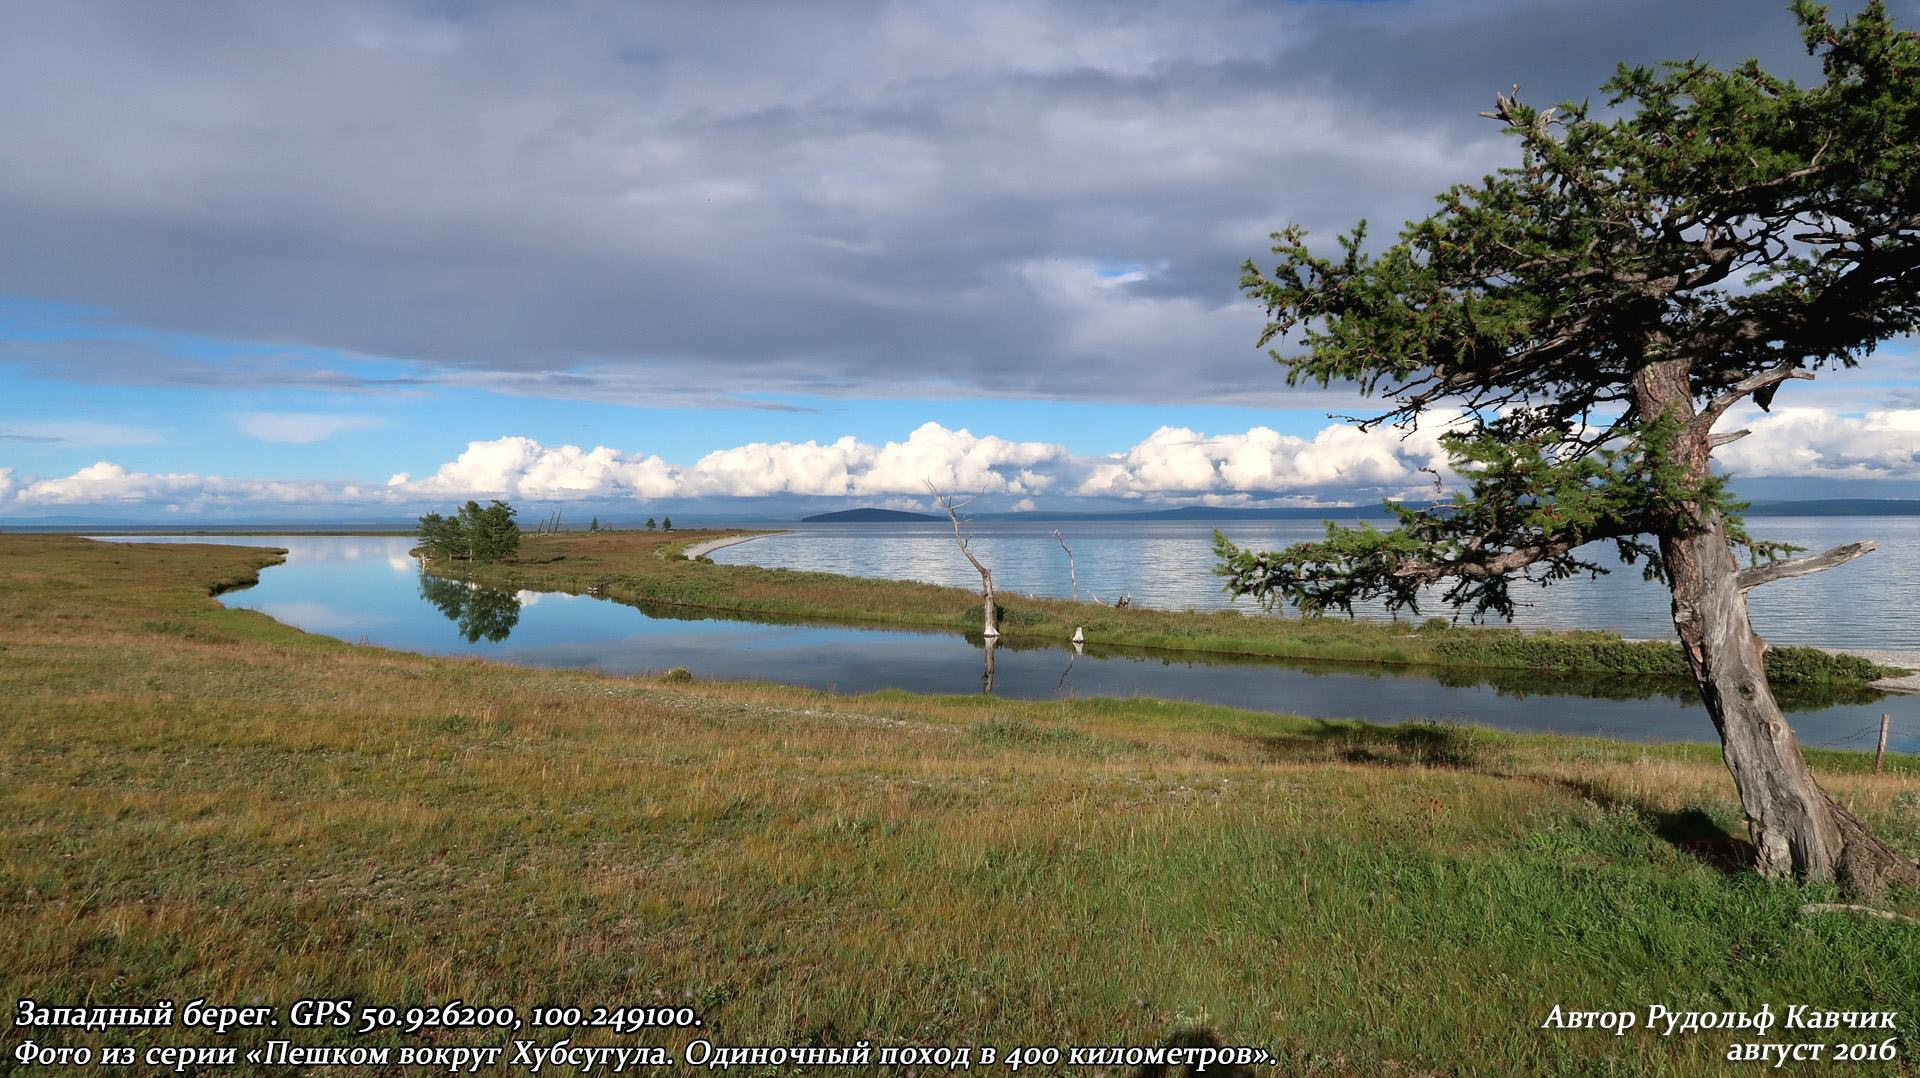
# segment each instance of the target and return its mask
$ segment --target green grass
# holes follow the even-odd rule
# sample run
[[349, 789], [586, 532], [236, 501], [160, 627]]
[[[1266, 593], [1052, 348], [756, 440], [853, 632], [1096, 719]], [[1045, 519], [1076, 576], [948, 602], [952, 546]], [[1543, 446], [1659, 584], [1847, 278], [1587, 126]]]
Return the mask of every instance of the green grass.
[[[0, 977], [7, 1000], [132, 1005], [158, 999], [277, 1004], [331, 995], [402, 1005], [459, 998], [477, 1004], [692, 1003], [716, 1044], [1155, 1044], [1188, 1029], [1273, 1050], [1289, 1074], [1713, 1073], [1733, 1038], [1719, 1031], [1667, 1038], [1539, 1029], [1550, 1007], [1748, 1010], [1761, 1004], [1899, 1010], [1902, 1059], [1920, 1050], [1920, 928], [1844, 917], [1800, 918], [1797, 907], [1829, 891], [1765, 883], [1737, 867], [1739, 812], [1713, 749], [1509, 735], [1429, 724], [1383, 729], [1148, 700], [1036, 702], [886, 693], [852, 698], [788, 688], [527, 669], [352, 646], [215, 604], [207, 592], [247, 579], [275, 556], [257, 549], [0, 536]], [[1920, 853], [1920, 767], [1904, 756], [1878, 777], [1859, 753], [1813, 753], [1823, 783], [1904, 850]], [[476, 1034], [368, 1039], [314, 1030], [298, 1043], [484, 1043]], [[684, 1044], [687, 1036], [582, 1034], [580, 1042]], [[99, 1035], [37, 1031], [40, 1043], [104, 1043]], [[175, 1030], [166, 1041], [208, 1044], [212, 1035]], [[243, 1046], [287, 1032], [236, 1035]]]
[[[1481, 669], [1609, 673], [1681, 683], [1689, 676], [1679, 649], [1670, 643], [1625, 640], [1608, 631], [1524, 632], [1517, 629], [1454, 625], [1443, 619], [1387, 624], [1349, 619], [1249, 616], [1236, 611], [1176, 612], [1137, 608], [1118, 610], [1096, 603], [1000, 595], [1004, 639], [1062, 641], [1081, 627], [1089, 644], [1276, 658]], [[978, 593], [926, 584], [685, 560], [679, 551], [727, 532], [672, 533], [602, 532], [526, 536], [518, 559], [500, 564], [438, 566], [433, 570], [506, 587], [580, 592], [591, 588], [618, 601], [723, 610], [752, 615], [978, 632], [983, 617]], [[1780, 685], [1859, 685], [1894, 672], [1860, 658], [1803, 647], [1779, 647], [1768, 651], [1769, 676]]]

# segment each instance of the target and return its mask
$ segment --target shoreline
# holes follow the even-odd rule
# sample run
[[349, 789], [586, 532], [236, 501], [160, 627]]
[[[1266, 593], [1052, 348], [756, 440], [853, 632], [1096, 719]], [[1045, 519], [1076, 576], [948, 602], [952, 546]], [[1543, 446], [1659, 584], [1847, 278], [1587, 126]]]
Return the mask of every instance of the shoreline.
[[1906, 669], [1906, 674], [1878, 679], [1868, 683], [1869, 687], [1892, 693], [1907, 694], [1920, 694], [1920, 650], [1857, 648], [1824, 648], [1820, 649], [1837, 654], [1849, 655], [1864, 659], [1884, 667]]
[[[1491, 735], [1586, 739], [1622, 744], [1678, 744], [1712, 748], [1712, 743], [1689, 735], [1670, 740], [1663, 736], [1649, 741], [1646, 736], [1625, 735], [1618, 731], [1586, 732], [1569, 732], [1548, 727], [1509, 726], [1465, 716], [1428, 720], [1412, 717], [1400, 717], [1339, 715], [1316, 718], [1310, 721], [1325, 723], [1354, 722], [1370, 728], [1391, 729], [1423, 721], [1438, 721]], [[262, 547], [230, 548], [247, 549], [263, 555], [249, 573], [233, 578], [212, 582], [208, 587], [208, 594], [217, 598], [222, 592], [257, 584], [261, 570], [284, 563], [286, 552], [283, 548]], [[1442, 673], [1451, 668], [1443, 664], [1397, 663], [1388, 665], [1398, 668], [1393, 672], [1431, 678], [1444, 684], [1449, 683]], [[718, 548], [714, 545], [730, 545], [777, 533], [723, 535], [694, 546], [702, 548]], [[1328, 658], [1315, 661], [1353, 668], [1352, 673], [1383, 664], [1362, 660]], [[1265, 715], [1288, 715], [1284, 711], [1257, 706], [1203, 703], [1199, 706], [1216, 707], [1223, 706]], [[1486, 667], [1479, 670], [1484, 677], [1483, 684], [1504, 692], [1497, 674], [1510, 668]], [[1920, 659], [1920, 653], [1894, 651], [1879, 653], [1878, 657], [1911, 662]], [[1157, 652], [1163, 650], [1152, 646], [1117, 643], [1110, 646], [1121, 651]], [[1820, 751], [1851, 752], [1866, 752], [1866, 748], [1833, 746]], [[536, 590], [578, 595], [577, 590], [549, 587]], [[410, 647], [402, 645], [394, 650], [428, 656], [432, 653], [415, 651]], [[312, 635], [327, 636], [351, 644], [346, 638], [320, 632]], [[839, 618], [818, 619], [829, 624], [844, 624]], [[669, 560], [680, 560], [667, 549], [660, 552]], [[1570, 691], [1575, 695], [1594, 695], [1575, 687]], [[1180, 697], [1164, 698], [1164, 703], [1178, 703]], [[925, 690], [907, 690], [916, 696], [926, 695]], [[705, 608], [726, 612], [728, 607]], [[1883, 691], [1901, 692], [1897, 686]], [[519, 665], [511, 660], [504, 660], [510, 665]], [[613, 596], [615, 602], [626, 601]], [[393, 645], [375, 645], [389, 648]]]
[[681, 552], [680, 557], [686, 560], [695, 560], [717, 550], [741, 544], [773, 535], [788, 534], [785, 530], [778, 532], [764, 532], [752, 534], [724, 536], [720, 538], [701, 542], [688, 547]]
[[[1685, 673], [1673, 644], [1631, 643], [1613, 634], [1594, 632], [1528, 633], [1513, 629], [1426, 624], [1393, 626], [1340, 619], [1275, 619], [1244, 616], [1240, 611], [1176, 612], [1145, 608], [1126, 610], [1063, 599], [1008, 598], [1001, 639], [1068, 639], [1080, 627], [1087, 642], [1132, 646], [1177, 653], [1204, 652], [1251, 657], [1447, 667], [1616, 672], [1642, 676]], [[699, 557], [712, 544], [746, 541], [753, 533], [716, 530], [674, 537], [637, 533], [530, 537], [518, 563], [473, 567], [468, 573], [496, 586], [548, 591], [590, 586], [614, 600], [736, 612], [965, 632], [979, 626], [978, 592], [923, 583], [790, 570], [749, 570]], [[1864, 684], [1882, 672], [1865, 661], [1806, 648], [1782, 648], [1777, 663], [1790, 681]]]
[[[1865, 648], [1825, 645], [1780, 645], [1784, 647], [1802, 646], [1837, 656], [1852, 657], [1904, 673], [1862, 682], [1866, 687], [1893, 694], [1920, 695], [1920, 649]], [[216, 544], [220, 537], [292, 536], [391, 537], [409, 534], [397, 532], [228, 532], [212, 533], [184, 530], [171, 532], [93, 533], [105, 539], [160, 537], [204, 538]], [[727, 534], [693, 543], [674, 556], [676, 560], [696, 561], [715, 551], [770, 536], [792, 533], [786, 530]], [[1206, 648], [1167, 648], [1163, 645], [1114, 639], [1108, 643], [1159, 650], [1217, 650]], [[717, 610], [743, 610], [733, 605], [675, 603]], [[1345, 656], [1274, 655], [1269, 657], [1342, 660]], [[882, 578], [852, 577], [845, 579], [878, 583], [913, 583]], [[1444, 663], [1428, 663], [1386, 660], [1385, 665], [1451, 665]], [[1266, 652], [1221, 650], [1221, 654], [1240, 654], [1252, 657], [1263, 656]], [[1620, 637], [1624, 643], [1669, 643], [1643, 638]], [[830, 614], [820, 614], [823, 620], [845, 620]], [[1152, 608], [1140, 607], [1142, 614], [1152, 612]], [[1362, 663], [1380, 661], [1360, 659]]]
[[[1868, 687], [1895, 694], [1920, 694], [1920, 650], [1843, 647], [1839, 646], [1782, 644], [1783, 647], [1808, 647], [1835, 655], [1859, 658], [1886, 668], [1904, 670], [1903, 674], [1880, 678], [1865, 683]], [[688, 547], [682, 556], [692, 561], [713, 551], [771, 535], [791, 534], [787, 532], [769, 532], [749, 535], [725, 536]], [[1620, 637], [1630, 643], [1673, 643], [1673, 641], [1647, 638]], [[858, 577], [852, 579], [888, 581], [892, 578]], [[1574, 631], [1607, 631], [1603, 630], [1569, 630]], [[1143, 611], [1155, 608], [1141, 607]], [[1552, 632], [1557, 630], [1531, 630]]]

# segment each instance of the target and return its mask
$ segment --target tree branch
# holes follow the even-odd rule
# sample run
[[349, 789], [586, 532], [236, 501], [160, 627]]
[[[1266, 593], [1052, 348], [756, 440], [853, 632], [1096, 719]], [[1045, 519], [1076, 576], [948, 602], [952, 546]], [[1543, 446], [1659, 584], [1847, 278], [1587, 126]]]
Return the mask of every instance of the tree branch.
[[1710, 429], [1714, 422], [1730, 408], [1742, 399], [1790, 379], [1813, 380], [1815, 376], [1813, 372], [1791, 365], [1782, 365], [1749, 376], [1734, 384], [1728, 391], [1717, 397], [1704, 408], [1693, 422], [1697, 429]]
[[965, 507], [983, 496], [983, 491], [957, 504], [952, 501], [951, 497], [940, 492], [930, 480], [924, 480], [925, 484], [936, 501], [948, 514], [952, 522], [956, 540], [961, 551], [966, 558], [981, 575], [987, 587], [991, 588], [991, 576], [989, 571], [971, 552], [969, 539], [962, 532], [958, 510]]
[[1737, 441], [1748, 436], [1753, 432], [1749, 429], [1741, 429], [1736, 431], [1713, 434], [1709, 436], [1708, 443], [1709, 449], [1717, 448]]
[[1736, 582], [1743, 591], [1777, 580], [1813, 574], [1838, 566], [1877, 549], [1877, 543], [1868, 541], [1840, 546], [1819, 555], [1771, 563], [1742, 570], [1737, 574]]
[[1445, 562], [1404, 562], [1392, 572], [1395, 577], [1414, 579], [1425, 585], [1451, 577], [1477, 578], [1503, 577], [1539, 562], [1568, 552], [1590, 542], [1618, 537], [1611, 534], [1568, 536], [1511, 549], [1482, 560], [1457, 559]]

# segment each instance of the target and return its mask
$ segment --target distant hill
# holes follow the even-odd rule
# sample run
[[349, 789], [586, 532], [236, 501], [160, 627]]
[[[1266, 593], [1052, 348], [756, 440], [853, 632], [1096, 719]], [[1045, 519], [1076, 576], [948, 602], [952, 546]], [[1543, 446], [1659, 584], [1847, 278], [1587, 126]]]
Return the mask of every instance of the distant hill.
[[889, 522], [937, 522], [946, 518], [925, 514], [871, 507], [853, 509], [815, 515], [802, 518], [802, 522], [813, 523], [866, 523]]

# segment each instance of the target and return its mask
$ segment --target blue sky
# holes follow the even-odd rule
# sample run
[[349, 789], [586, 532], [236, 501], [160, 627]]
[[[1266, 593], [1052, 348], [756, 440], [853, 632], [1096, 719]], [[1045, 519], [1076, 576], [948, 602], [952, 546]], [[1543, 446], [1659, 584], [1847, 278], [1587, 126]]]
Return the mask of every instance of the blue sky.
[[[1536, 101], [1585, 96], [1621, 61], [1759, 56], [1776, 71], [1808, 72], [1785, 5], [1527, 0], [1343, 4], [984, 2], [939, 7], [857, 0], [829, 9], [769, 8], [745, 25], [718, 26], [705, 5], [324, 2], [302, 5], [216, 3], [164, 14], [140, 6], [47, 5], [22, 11], [0, 49], [0, 365], [0, 522], [64, 516], [134, 519], [396, 516], [472, 494], [622, 513], [665, 506], [735, 514], [922, 502], [922, 481], [986, 490], [990, 509], [1232, 504], [1348, 504], [1421, 491], [1438, 459], [1432, 437], [1359, 436], [1327, 416], [1366, 408], [1345, 390], [1291, 390], [1255, 344], [1263, 318], [1237, 291], [1239, 264], [1291, 220], [1325, 237], [1363, 217], [1390, 224], [1422, 212], [1432, 192], [1508, 163], [1511, 147], [1476, 115], [1493, 93], [1519, 82]], [[1863, 370], [1792, 387], [1726, 460], [1764, 496], [1920, 496], [1920, 363], [1901, 341]]]
[[435, 469], [469, 443], [518, 434], [551, 445], [611, 446], [687, 462], [747, 441], [830, 442], [847, 435], [875, 443], [903, 437], [925, 422], [995, 434], [1013, 441], [1059, 441], [1091, 456], [1125, 452], [1144, 433], [1164, 425], [1226, 431], [1263, 425], [1307, 438], [1328, 424], [1325, 410], [978, 397], [877, 399], [788, 394], [755, 396], [761, 407], [664, 407], [502, 393], [433, 383], [418, 364], [322, 349], [154, 331], [116, 322], [110, 313], [17, 298], [0, 305], [0, 336], [10, 345], [123, 342], [227, 371], [244, 371], [263, 357], [309, 372], [336, 372], [379, 387], [334, 390], [268, 386], [243, 388], [72, 381], [56, 367], [0, 362], [0, 398], [8, 401], [0, 434], [15, 434], [0, 451], [10, 465], [39, 474], [65, 474], [107, 458], [137, 457], [144, 469], [163, 472], [211, 472], [245, 478], [377, 476]]

